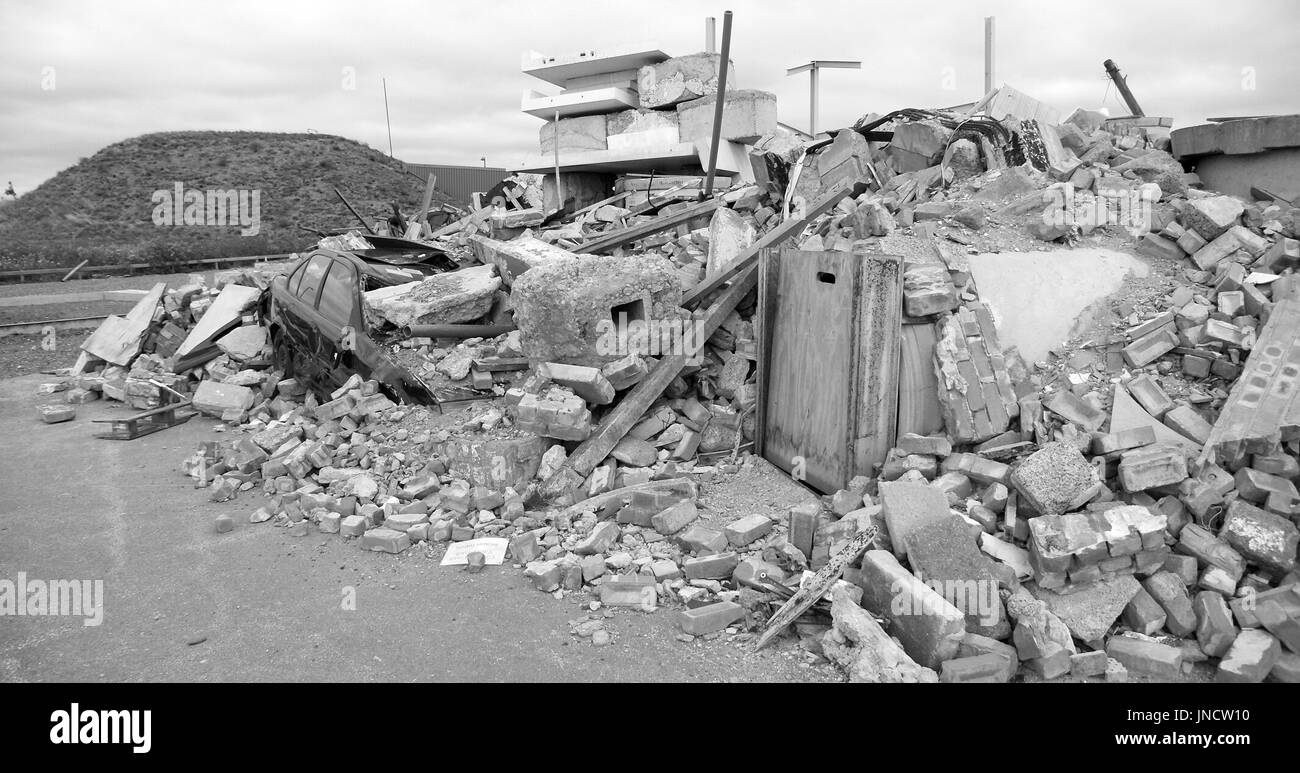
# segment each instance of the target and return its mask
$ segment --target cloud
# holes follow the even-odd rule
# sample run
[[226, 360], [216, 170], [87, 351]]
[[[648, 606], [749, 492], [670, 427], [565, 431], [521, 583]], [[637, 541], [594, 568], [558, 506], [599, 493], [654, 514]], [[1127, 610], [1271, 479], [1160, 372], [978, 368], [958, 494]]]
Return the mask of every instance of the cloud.
[[0, 5], [0, 101], [0, 177], [24, 191], [111, 142], [149, 132], [180, 129], [314, 131], [343, 135], [387, 151], [383, 82], [387, 81], [394, 154], [411, 162], [510, 165], [535, 152], [539, 120], [518, 112], [521, 93], [546, 86], [520, 73], [521, 52], [533, 49], [555, 54], [641, 42], [677, 55], [703, 50], [705, 16], [734, 10], [733, 51], [738, 85], [776, 92], [782, 121], [804, 128], [808, 121], [808, 75], [786, 76], [784, 70], [814, 58], [862, 60], [862, 69], [822, 73], [820, 127], [844, 126], [865, 114], [912, 106], [937, 107], [972, 101], [983, 93], [983, 16], [997, 16], [997, 78], [1068, 112], [1077, 106], [1125, 108], [1103, 74], [1101, 60], [1115, 58], [1148, 115], [1173, 115], [1176, 125], [1194, 125], [1209, 116], [1295, 112], [1300, 59], [1290, 54], [1300, 6], [1288, 0], [1253, 3], [1248, 13], [1227, 9], [1219, 2], [1097, 2], [1073, 6], [1035, 2], [935, 0], [922, 5], [825, 0], [814, 5], [736, 0], [726, 5], [685, 0], [463, 4], [400, 1], [371, 3], [123, 0], [111, 3], [34, 0]]

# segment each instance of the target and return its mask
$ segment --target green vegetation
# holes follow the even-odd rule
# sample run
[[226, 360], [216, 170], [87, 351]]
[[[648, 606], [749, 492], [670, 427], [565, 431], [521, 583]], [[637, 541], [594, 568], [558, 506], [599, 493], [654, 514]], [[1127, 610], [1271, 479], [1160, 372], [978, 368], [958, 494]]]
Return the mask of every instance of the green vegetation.
[[[72, 266], [88, 259], [91, 264], [152, 263], [160, 266], [195, 259], [283, 253], [307, 248], [317, 237], [296, 227], [300, 224], [314, 228], [360, 227], [332, 192], [336, 186], [369, 222], [387, 217], [395, 200], [407, 215], [419, 206], [424, 183], [385, 154], [355, 141], [333, 135], [254, 132], [169, 132], [145, 135], [116, 143], [60, 172], [34, 190], [0, 208], [0, 270]], [[260, 229], [257, 235], [241, 236], [239, 225], [159, 226], [153, 223], [155, 190], [172, 191], [178, 181], [187, 190], [259, 190]]]

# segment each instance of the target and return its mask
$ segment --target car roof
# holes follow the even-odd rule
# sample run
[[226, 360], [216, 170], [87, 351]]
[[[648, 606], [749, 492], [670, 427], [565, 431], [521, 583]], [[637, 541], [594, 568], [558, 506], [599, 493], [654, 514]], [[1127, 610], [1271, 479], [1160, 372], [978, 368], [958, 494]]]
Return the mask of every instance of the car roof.
[[355, 267], [359, 272], [370, 280], [368, 284], [388, 286], [418, 281], [424, 278], [424, 274], [416, 269], [371, 262], [351, 252], [323, 248], [319, 248], [310, 252], [310, 256], [323, 255], [346, 261]]

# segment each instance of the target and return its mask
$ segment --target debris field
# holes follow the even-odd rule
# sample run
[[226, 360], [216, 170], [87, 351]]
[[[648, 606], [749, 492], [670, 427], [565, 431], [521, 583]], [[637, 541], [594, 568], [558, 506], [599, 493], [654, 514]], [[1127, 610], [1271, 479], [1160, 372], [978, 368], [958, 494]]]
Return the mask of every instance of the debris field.
[[[153, 286], [128, 315], [110, 317], [82, 344], [78, 361], [39, 388], [37, 416], [48, 423], [76, 420], [78, 406], [102, 397], [141, 413], [113, 419], [106, 437], [127, 441], [203, 414], [218, 431], [179, 466], [206, 498], [230, 505], [213, 529], [336, 535], [367, 551], [424, 554], [453, 571], [518, 570], [541, 595], [580, 598], [586, 612], [571, 633], [594, 646], [617, 645], [608, 610], [669, 615], [684, 647], [699, 639], [791, 648], [857, 682], [1006, 682], [1025, 679], [1182, 680], [1199, 667], [1219, 682], [1300, 681], [1300, 398], [1300, 208], [1264, 190], [1251, 198], [1205, 190], [1160, 119], [1077, 110], [1067, 117], [1006, 85], [963, 109], [897, 109], [811, 139], [776, 124], [774, 95], [727, 84], [723, 56], [699, 53], [571, 81], [559, 98], [607, 88], [636, 103], [545, 122], [538, 151], [562, 172], [514, 177], [494, 200], [435, 230], [418, 214], [401, 234], [346, 229], [303, 251], [288, 269], [223, 271], [212, 285]], [[982, 299], [969, 264], [977, 253], [1038, 252], [1067, 263], [1075, 247], [1102, 247], [1141, 256], [1153, 275], [1102, 302], [1091, 325], [1032, 363], [999, 341], [999, 309]], [[810, 495], [795, 506], [727, 516], [700, 504], [709, 488], [735, 476], [788, 476], [807, 485]], [[721, 146], [714, 171], [703, 152], [675, 174], [618, 170], [654, 142]], [[335, 273], [373, 260], [385, 264], [356, 280], [333, 295]], [[408, 258], [375, 255], [403, 236]], [[457, 268], [434, 268], [409, 252], [439, 255]]]

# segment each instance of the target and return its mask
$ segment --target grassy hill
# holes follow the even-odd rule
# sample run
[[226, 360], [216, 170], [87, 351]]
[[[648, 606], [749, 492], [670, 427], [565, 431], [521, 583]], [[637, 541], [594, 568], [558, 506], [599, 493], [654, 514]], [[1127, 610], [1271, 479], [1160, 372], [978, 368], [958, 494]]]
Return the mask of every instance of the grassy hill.
[[[368, 221], [386, 217], [394, 200], [408, 216], [419, 206], [424, 182], [403, 170], [402, 163], [356, 141], [332, 135], [253, 132], [169, 132], [150, 134], [115, 143], [67, 168], [30, 192], [0, 208], [0, 269], [70, 266], [88, 258], [92, 264], [147, 262], [162, 264], [178, 260], [278, 253], [304, 249], [317, 237], [297, 228], [298, 224], [321, 229], [359, 226], [332, 192], [336, 186]], [[187, 190], [259, 190], [260, 231], [256, 236], [242, 236], [234, 215], [226, 220], [233, 225], [199, 225], [155, 226], [155, 190], [173, 192], [177, 181]], [[434, 200], [447, 200], [436, 191]]]

